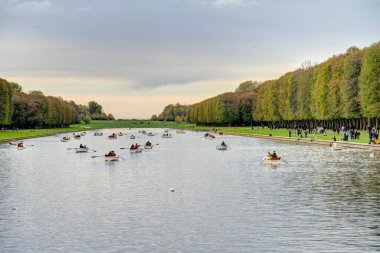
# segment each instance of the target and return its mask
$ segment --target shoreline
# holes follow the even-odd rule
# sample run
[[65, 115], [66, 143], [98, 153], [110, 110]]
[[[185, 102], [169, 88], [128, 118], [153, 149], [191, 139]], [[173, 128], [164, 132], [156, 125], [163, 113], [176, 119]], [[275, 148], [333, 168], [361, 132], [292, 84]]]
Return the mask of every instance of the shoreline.
[[[309, 144], [329, 146], [333, 142], [328, 140], [319, 140], [311, 141], [311, 139], [299, 139], [294, 137], [276, 136], [271, 136], [262, 134], [251, 134], [228, 132], [220, 131], [218, 132], [223, 132], [223, 135], [228, 135], [244, 137], [265, 139], [277, 141], [293, 142], [305, 144]], [[92, 131], [104, 129], [109, 129], [132, 128], [140, 128], [140, 127], [121, 126], [117, 127], [104, 126], [102, 127], [87, 127], [75, 128], [71, 130], [66, 129], [62, 131], [58, 130], [54, 132], [37, 134], [33, 136], [22, 137], [8, 138], [0, 139], [0, 144], [23, 140], [38, 138], [43, 137], [53, 136], [57, 134], [61, 134], [77, 132], [84, 131]], [[373, 150], [380, 151], [380, 145], [372, 145], [363, 143], [353, 142], [336, 141], [341, 147], [368, 150]], [[181, 128], [170, 126], [153, 126], [148, 127], [143, 125], [141, 128], [165, 128], [176, 130], [178, 129], [192, 131], [208, 132], [211, 130], [203, 129], [204, 130], [196, 129], [186, 128]]]
[[[321, 140], [317, 140], [313, 141], [306, 139], [299, 139], [290, 137], [270, 136], [260, 135], [254, 134], [250, 134], [228, 133], [222, 133], [224, 134], [238, 136], [256, 138], [284, 141], [291, 142], [295, 142], [305, 144], [310, 144], [319, 145], [330, 146], [330, 144], [334, 142], [333, 141]], [[336, 141], [341, 147], [371, 150], [373, 150], [380, 151], [380, 145], [373, 145], [361, 143], [349, 142], [340, 141]]]

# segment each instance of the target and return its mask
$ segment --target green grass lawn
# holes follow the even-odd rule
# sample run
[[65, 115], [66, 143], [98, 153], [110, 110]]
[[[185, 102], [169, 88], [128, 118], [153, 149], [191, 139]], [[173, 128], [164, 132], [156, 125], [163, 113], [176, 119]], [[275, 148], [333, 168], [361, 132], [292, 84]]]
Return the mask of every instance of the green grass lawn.
[[[194, 124], [184, 123], [153, 121], [127, 120], [116, 120], [114, 121], [92, 121], [88, 124], [74, 124], [67, 128], [43, 129], [33, 129], [14, 131], [10, 130], [6, 131], [0, 131], [0, 141], [8, 141], [12, 139], [17, 139], [34, 137], [50, 135], [65, 132], [80, 132], [90, 130], [109, 128], [179, 128], [191, 130], [202, 130], [207, 131], [216, 128], [220, 131], [227, 133], [270, 136], [269, 135], [281, 137], [288, 137], [288, 129], [281, 129], [271, 130], [268, 128], [261, 128], [255, 127], [252, 129], [249, 127], [211, 127], [195, 126]], [[333, 137], [333, 133], [332, 130], [327, 130], [327, 136], [320, 134], [316, 134], [317, 140], [326, 140], [331, 141]], [[354, 140], [349, 142], [368, 143], [369, 141], [368, 133], [365, 131], [361, 131], [360, 140]], [[336, 136], [337, 140], [341, 140], [342, 134], [340, 132], [340, 136]], [[307, 139], [310, 139], [314, 134], [309, 134]], [[293, 133], [291, 138], [297, 138]]]

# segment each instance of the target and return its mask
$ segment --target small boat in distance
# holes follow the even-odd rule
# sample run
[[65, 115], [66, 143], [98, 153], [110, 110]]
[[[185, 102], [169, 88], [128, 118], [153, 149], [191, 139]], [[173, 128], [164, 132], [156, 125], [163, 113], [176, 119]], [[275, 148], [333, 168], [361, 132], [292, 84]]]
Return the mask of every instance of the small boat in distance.
[[79, 148], [75, 148], [76, 153], [88, 153], [89, 151], [89, 147], [88, 147], [85, 145], [80, 144]]
[[123, 136], [124, 135], [121, 131], [120, 133], [119, 131], [118, 136]]
[[145, 143], [144, 148], [147, 149], [152, 149], [153, 147], [152, 143], [150, 143], [149, 141]]
[[81, 134], [74, 134], [74, 139], [80, 139], [81, 138]]
[[24, 146], [23, 142], [19, 142], [17, 145], [18, 150], [21, 150], [25, 148], [25, 144]]
[[64, 136], [61, 140], [61, 142], [66, 142], [70, 141], [71, 138], [68, 136]]
[[132, 135], [131, 134], [130, 139], [136, 139], [136, 136]]
[[149, 136], [153, 136], [155, 135], [151, 132], [150, 132], [146, 135]]
[[223, 142], [215, 148], [218, 150], [228, 150], [228, 145], [223, 141]]
[[185, 134], [186, 133], [182, 128], [181, 130], [177, 130], [176, 133], [179, 134]]
[[117, 139], [117, 134], [116, 133], [113, 133], [107, 137], [110, 139]]
[[171, 134], [166, 132], [167, 133], [162, 134], [162, 136], [160, 137], [165, 138], [172, 138], [172, 135]]
[[113, 151], [111, 151], [107, 154], [105, 154], [105, 161], [118, 161], [119, 159], [119, 155], [118, 155]]
[[101, 132], [96, 132], [95, 131], [94, 136], [103, 136], [103, 133]]
[[263, 163], [268, 164], [277, 164], [281, 163], [281, 157], [277, 156], [276, 152], [274, 150], [273, 153], [268, 152], [268, 155], [264, 158]]
[[130, 149], [130, 153], [140, 153], [144, 150], [141, 148], [140, 149], [140, 144], [139, 146], [136, 142], [136, 144], [131, 146]]

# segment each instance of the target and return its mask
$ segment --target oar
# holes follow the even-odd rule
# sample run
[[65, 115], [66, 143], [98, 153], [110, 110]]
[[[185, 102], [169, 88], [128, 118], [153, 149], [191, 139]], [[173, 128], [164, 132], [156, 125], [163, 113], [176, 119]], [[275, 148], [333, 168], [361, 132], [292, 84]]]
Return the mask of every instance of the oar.
[[75, 149], [77, 148], [67, 148], [67, 150], [70, 150]]
[[264, 158], [261, 163], [262, 165], [263, 163], [266, 159], [268, 157], [264, 157]]
[[232, 149], [230, 146], [226, 145], [228, 148]]
[[90, 149], [88, 149], [94, 152], [98, 152], [96, 150]]
[[18, 145], [10, 142], [9, 144], [12, 145]]
[[120, 158], [125, 161], [127, 159], [125, 159], [119, 155]]
[[91, 156], [91, 158], [104, 157], [104, 155], [100, 155], [102, 156]]
[[34, 145], [24, 145], [27, 146], [36, 146]]

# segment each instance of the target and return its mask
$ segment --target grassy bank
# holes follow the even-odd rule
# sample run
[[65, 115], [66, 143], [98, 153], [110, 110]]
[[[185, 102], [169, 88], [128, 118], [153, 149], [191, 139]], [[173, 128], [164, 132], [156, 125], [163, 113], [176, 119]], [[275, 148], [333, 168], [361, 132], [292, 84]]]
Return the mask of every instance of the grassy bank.
[[[6, 131], [0, 131], [0, 141], [8, 141], [14, 139], [19, 139], [36, 137], [57, 134], [55, 133], [72, 132], [78, 132], [98, 129], [111, 128], [179, 128], [191, 130], [199, 130], [206, 131], [214, 129], [216, 127], [211, 127], [195, 126], [194, 124], [170, 122], [152, 121], [126, 120], [122, 120], [118, 121], [92, 121], [88, 124], [76, 124], [66, 128], [44, 129], [33, 129], [14, 131], [10, 130]], [[255, 127], [252, 129], [249, 127], [217, 127], [218, 130], [227, 133], [250, 135], [262, 135], [267, 136], [271, 135], [277, 137], [289, 137], [288, 129], [279, 129], [271, 130], [267, 128], [261, 128]], [[369, 141], [368, 133], [365, 131], [361, 131], [361, 135], [359, 140], [353, 140], [348, 142], [368, 143]], [[327, 130], [327, 136], [320, 134], [316, 134], [317, 140], [324, 140], [331, 141], [333, 136], [332, 130]], [[341, 138], [342, 132], [340, 136], [336, 136], [338, 142]], [[309, 134], [307, 140], [314, 136]], [[292, 138], [297, 138], [293, 133]]]

